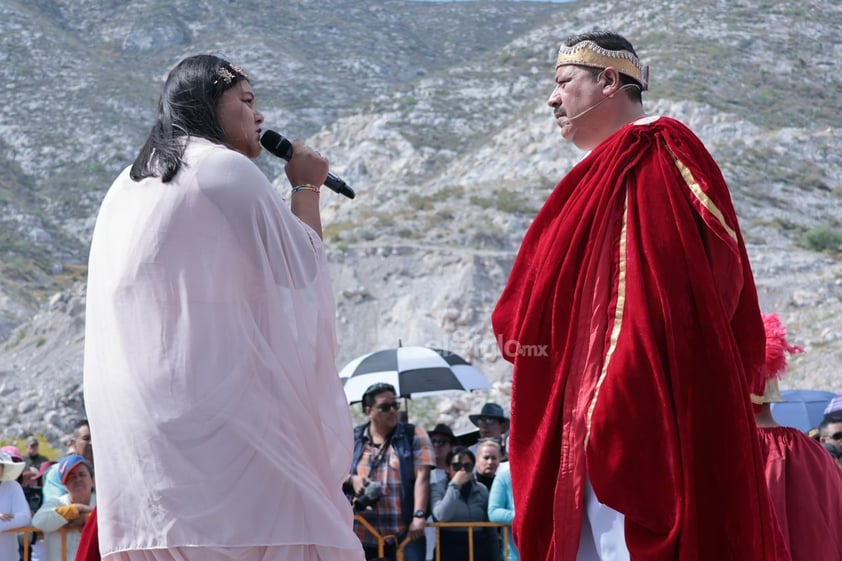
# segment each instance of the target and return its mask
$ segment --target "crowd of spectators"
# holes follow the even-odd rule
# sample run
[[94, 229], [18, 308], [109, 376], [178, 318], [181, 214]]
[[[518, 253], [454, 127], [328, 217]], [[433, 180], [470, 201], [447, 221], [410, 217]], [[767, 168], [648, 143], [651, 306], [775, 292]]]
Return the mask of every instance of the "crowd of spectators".
[[95, 503], [93, 458], [90, 429], [86, 419], [75, 424], [73, 435], [67, 440], [67, 448], [58, 461], [51, 460], [40, 453], [40, 442], [34, 435], [25, 438], [26, 454], [21, 453], [17, 446], [4, 446], [0, 452], [0, 523], [0, 561], [17, 561], [24, 558], [24, 534], [5, 533], [17, 528], [34, 527], [38, 531], [26, 535], [29, 561], [62, 561], [62, 541], [65, 541], [65, 559], [71, 561], [75, 558], [80, 538], [80, 531], [67, 531], [63, 539], [61, 530], [82, 530]]
[[[354, 460], [344, 487], [359, 517], [366, 522], [355, 521], [356, 531], [363, 544], [367, 559], [394, 558], [399, 544], [410, 538], [403, 551], [406, 561], [422, 561], [435, 558], [436, 546], [442, 561], [460, 561], [469, 559], [469, 543], [473, 546], [474, 559], [497, 561], [503, 558], [504, 549], [509, 552], [509, 560], [518, 558], [513, 541], [502, 539], [500, 526], [486, 524], [473, 527], [474, 523], [500, 522], [508, 525], [513, 517], [511, 487], [496, 489], [495, 480], [501, 466], [507, 466], [506, 442], [509, 420], [502, 407], [495, 403], [486, 403], [478, 413], [468, 416], [478, 430], [457, 437], [450, 426], [440, 423], [428, 432], [421, 427], [407, 423], [400, 415], [401, 403], [393, 385], [381, 383], [370, 386], [363, 395], [361, 407], [368, 420], [356, 428]], [[381, 555], [378, 536], [392, 537]], [[500, 497], [493, 504], [489, 500], [492, 490]]]
[[[486, 403], [479, 412], [468, 417], [477, 430], [457, 436], [449, 425], [438, 423], [431, 431], [408, 423], [401, 415], [401, 403], [392, 385], [378, 383], [367, 390], [361, 406], [368, 420], [356, 428], [354, 461], [344, 488], [356, 511], [379, 535], [389, 537], [384, 557], [394, 559], [398, 545], [409, 536], [403, 557], [408, 561], [433, 560], [438, 546], [442, 561], [467, 561], [469, 540], [473, 544], [474, 558], [492, 561], [519, 561], [518, 551], [510, 532], [495, 525], [471, 527], [473, 523], [492, 522], [511, 526], [515, 513], [506, 442], [510, 419], [497, 403]], [[91, 433], [87, 421], [77, 423], [64, 455], [56, 462], [39, 453], [40, 442], [33, 436], [25, 437], [25, 454], [15, 446], [4, 446], [0, 452], [0, 561], [16, 561], [23, 558], [22, 537], [6, 530], [32, 526], [40, 531], [31, 535], [29, 559], [33, 561], [61, 561], [61, 530], [80, 530], [88, 521], [96, 503]], [[821, 424], [809, 433], [842, 468], [842, 393], [829, 404]], [[368, 559], [381, 558], [377, 537], [365, 524], [354, 522]], [[67, 560], [75, 559], [81, 532], [65, 532]]]

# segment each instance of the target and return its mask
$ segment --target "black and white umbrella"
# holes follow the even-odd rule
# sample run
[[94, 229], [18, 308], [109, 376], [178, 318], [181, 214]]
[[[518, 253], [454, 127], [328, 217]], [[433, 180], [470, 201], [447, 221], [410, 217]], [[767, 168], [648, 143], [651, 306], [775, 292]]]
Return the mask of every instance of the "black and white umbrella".
[[366, 389], [374, 383], [388, 383], [394, 386], [400, 397], [410, 398], [431, 395], [453, 391], [471, 391], [481, 389], [491, 389], [491, 385], [482, 373], [457, 354], [444, 350], [425, 347], [411, 346], [378, 351], [361, 356], [348, 363], [339, 374], [343, 382], [345, 393], [349, 403], [360, 402]]

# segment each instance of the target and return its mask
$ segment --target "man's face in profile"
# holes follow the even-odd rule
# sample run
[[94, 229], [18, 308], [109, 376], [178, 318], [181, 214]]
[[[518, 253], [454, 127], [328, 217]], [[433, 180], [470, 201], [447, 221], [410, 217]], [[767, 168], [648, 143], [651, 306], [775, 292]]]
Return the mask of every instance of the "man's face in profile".
[[92, 463], [93, 461], [90, 427], [86, 426], [82, 426], [77, 429], [74, 435], [74, 446], [76, 453], [84, 457], [87, 461]]
[[820, 438], [821, 442], [827, 442], [835, 446], [842, 455], [842, 422], [829, 423], [824, 429]]

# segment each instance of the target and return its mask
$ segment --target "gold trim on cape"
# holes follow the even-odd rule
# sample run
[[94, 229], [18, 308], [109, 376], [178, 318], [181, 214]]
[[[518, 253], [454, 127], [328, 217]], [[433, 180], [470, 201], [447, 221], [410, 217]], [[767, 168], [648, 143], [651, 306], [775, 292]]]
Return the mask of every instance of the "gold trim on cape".
[[623, 319], [625, 300], [627, 264], [627, 231], [628, 209], [628, 188], [626, 188], [624, 200], [623, 214], [619, 245], [618, 274], [618, 280], [617, 299], [610, 339], [609, 347], [594, 391], [594, 395], [588, 408], [586, 425], [587, 429], [585, 439], [585, 450], [587, 450], [591, 429], [592, 417], [599, 394], [600, 389], [607, 375], [607, 371], [617, 345]]
[[725, 220], [723, 213], [703, 190], [695, 179], [687, 166], [683, 164], [671, 149], [665, 140], [664, 145], [672, 157], [675, 164], [693, 195], [719, 222], [733, 240], [738, 242], [738, 237], [736, 232]]

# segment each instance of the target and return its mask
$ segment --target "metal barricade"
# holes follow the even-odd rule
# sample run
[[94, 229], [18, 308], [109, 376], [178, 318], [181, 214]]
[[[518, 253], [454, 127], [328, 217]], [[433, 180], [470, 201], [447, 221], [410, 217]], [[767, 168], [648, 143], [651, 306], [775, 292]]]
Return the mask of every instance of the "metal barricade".
[[[511, 531], [511, 525], [494, 522], [436, 522], [434, 523], [426, 523], [425, 526], [435, 528], [436, 534], [435, 561], [441, 561], [440, 542], [440, 528], [457, 528], [461, 529], [486, 528], [503, 528], [503, 554], [502, 561], [507, 561], [509, 554], [509, 535]], [[382, 558], [385, 554], [385, 546], [388, 541], [396, 541], [396, 535], [383, 536], [364, 518], [359, 514], [355, 516], [355, 520], [364, 526], [369, 533], [378, 540], [378, 555]], [[404, 561], [404, 549], [411, 540], [408, 536], [397, 546], [396, 561]], [[470, 530], [468, 534], [469, 546], [469, 561], [486, 561], [474, 559], [474, 532]]]
[[[490, 527], [503, 529], [503, 555], [502, 560], [507, 561], [509, 553], [509, 539], [510, 525], [496, 522], [481, 522], [441, 522], [427, 523], [426, 527], [434, 527], [436, 531], [435, 561], [441, 561], [440, 541], [440, 528], [462, 528], [472, 530], [475, 528], [486, 528]], [[475, 560], [474, 555], [474, 531], [468, 531], [469, 555], [469, 561], [485, 561], [483, 560]], [[397, 561], [404, 561], [403, 551], [407, 543], [412, 540], [407, 539], [403, 541], [398, 549]]]
[[378, 543], [378, 557], [385, 557], [385, 548], [386, 542], [390, 540], [397, 543], [397, 536], [392, 534], [384, 536], [379, 533], [365, 518], [358, 514], [354, 518], [356, 522], [359, 522], [371, 535], [377, 539]]
[[[440, 561], [440, 528], [462, 528], [466, 529], [494, 527], [503, 529], [503, 561], [508, 559], [510, 525], [492, 522], [437, 522], [425, 524], [428, 527], [434, 527], [436, 531], [435, 561]], [[364, 518], [360, 515], [356, 515], [355, 520], [365, 527], [378, 541], [378, 553], [379, 557], [384, 557], [386, 543], [390, 541], [397, 542], [397, 535], [382, 535]], [[29, 526], [6, 530], [4, 533], [23, 534], [23, 561], [30, 561], [31, 551], [31, 536], [36, 533], [43, 533], [37, 528]], [[82, 528], [62, 528], [57, 530], [61, 535], [61, 560], [66, 561], [74, 561], [67, 559], [67, 532], [79, 532]], [[397, 561], [404, 561], [404, 550], [407, 544], [411, 541], [408, 537], [397, 545], [396, 557]], [[469, 561], [485, 561], [474, 559], [474, 534], [471, 530], [468, 534], [469, 546]]]
[[[23, 534], [23, 556], [22, 561], [30, 561], [31, 553], [31, 536], [37, 533], [41, 535], [43, 540], [43, 532], [38, 528], [31, 526], [8, 529], [2, 533]], [[67, 559], [67, 534], [70, 532], [79, 532], [83, 529], [80, 527], [62, 528], [57, 530], [61, 535], [61, 561], [74, 561]]]

